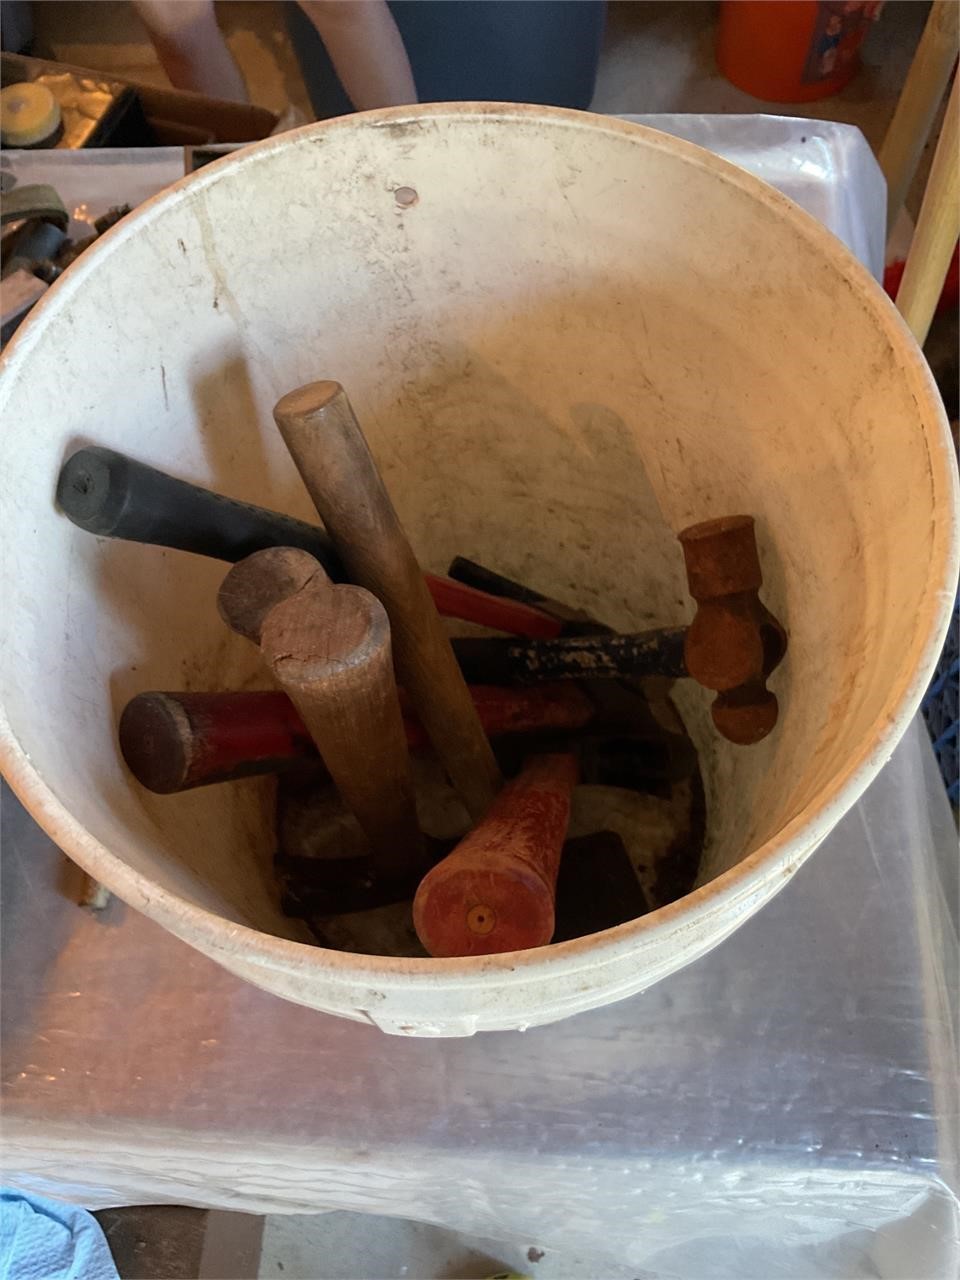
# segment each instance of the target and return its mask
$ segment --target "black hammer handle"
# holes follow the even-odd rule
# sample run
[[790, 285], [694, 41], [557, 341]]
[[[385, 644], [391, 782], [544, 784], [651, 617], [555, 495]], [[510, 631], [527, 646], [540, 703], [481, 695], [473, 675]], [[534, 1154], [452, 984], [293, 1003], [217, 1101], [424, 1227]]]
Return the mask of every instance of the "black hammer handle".
[[661, 629], [628, 635], [597, 635], [542, 640], [465, 637], [453, 638], [452, 647], [465, 678], [475, 684], [508, 684], [570, 679], [587, 680], [661, 675], [675, 678], [687, 675], [683, 654], [686, 627]]
[[279, 545], [303, 549], [316, 558], [331, 577], [339, 581], [345, 577], [342, 565], [325, 532], [305, 522], [250, 504], [241, 502], [178, 479], [106, 447], [86, 447], [73, 454], [62, 466], [57, 486], [57, 502], [74, 524], [96, 535], [168, 547], [231, 562], [239, 561], [256, 551]]

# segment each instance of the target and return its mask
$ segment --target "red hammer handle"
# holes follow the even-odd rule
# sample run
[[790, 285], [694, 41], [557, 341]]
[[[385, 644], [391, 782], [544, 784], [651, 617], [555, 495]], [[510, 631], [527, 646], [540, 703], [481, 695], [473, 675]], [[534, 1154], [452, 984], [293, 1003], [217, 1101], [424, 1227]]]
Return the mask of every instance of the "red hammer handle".
[[548, 945], [554, 932], [556, 879], [569, 820], [572, 791], [578, 779], [577, 759], [570, 753], [534, 756], [518, 777], [504, 787], [484, 819], [422, 880], [414, 900], [414, 925], [420, 941], [433, 957], [487, 955]]
[[210, 692], [188, 693], [150, 691], [139, 694], [128, 702], [121, 716], [118, 733], [121, 752], [127, 766], [141, 784], [155, 793], [170, 794], [209, 784], [280, 771], [311, 759], [318, 761], [315, 745], [290, 699], [282, 692]]
[[[130, 700], [120, 719], [119, 738], [123, 758], [138, 781], [153, 792], [167, 794], [215, 783], [287, 770], [319, 759], [315, 745], [287, 694], [271, 691], [231, 692], [144, 692]], [[470, 691], [484, 730], [493, 737], [555, 729], [575, 729], [585, 726], [595, 714], [592, 702], [575, 684], [557, 684], [528, 688], [474, 687]], [[429, 739], [401, 692], [406, 740], [412, 750], [426, 749]]]
[[466, 621], [519, 636], [535, 639], [550, 639], [559, 636], [564, 628], [561, 621], [536, 608], [524, 603], [500, 597], [445, 577], [425, 573], [424, 578], [437, 610], [441, 615]]

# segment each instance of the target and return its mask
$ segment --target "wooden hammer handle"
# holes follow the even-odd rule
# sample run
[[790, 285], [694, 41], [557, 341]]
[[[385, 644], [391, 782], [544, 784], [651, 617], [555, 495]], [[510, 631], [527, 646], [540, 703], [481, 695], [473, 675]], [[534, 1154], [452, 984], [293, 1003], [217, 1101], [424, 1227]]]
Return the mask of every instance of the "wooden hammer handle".
[[260, 635], [261, 652], [272, 674], [291, 699], [307, 727], [344, 802], [350, 808], [370, 841], [375, 871], [386, 879], [398, 878], [422, 861], [423, 847], [416, 814], [405, 732], [394, 679], [389, 620], [380, 602], [361, 587], [328, 584], [315, 576], [294, 594], [277, 604], [265, 618]]
[[398, 675], [412, 701], [451, 780], [475, 821], [485, 813], [503, 780], [418, 565], [343, 388], [335, 382], [321, 380], [285, 395], [273, 410], [276, 422], [318, 511], [332, 537], [351, 578], [382, 600], [390, 620]]
[[485, 955], [547, 945], [554, 933], [556, 880], [570, 813], [571, 797], [579, 773], [575, 755], [566, 753], [533, 757], [519, 776], [503, 788], [484, 820], [423, 878], [415, 896], [413, 913], [416, 932], [427, 951], [434, 957]]
[[254, 553], [233, 566], [222, 581], [217, 598], [217, 607], [223, 621], [235, 632], [259, 645], [263, 626], [268, 615], [276, 605], [296, 593], [314, 579], [328, 588], [332, 585], [320, 564], [308, 552], [289, 547], [270, 547]]

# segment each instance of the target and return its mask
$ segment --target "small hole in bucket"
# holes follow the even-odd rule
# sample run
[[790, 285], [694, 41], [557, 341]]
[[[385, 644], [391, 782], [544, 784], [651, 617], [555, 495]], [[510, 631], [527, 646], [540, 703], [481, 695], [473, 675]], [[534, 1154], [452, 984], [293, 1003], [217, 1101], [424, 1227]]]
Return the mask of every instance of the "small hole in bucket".
[[407, 186], [401, 186], [394, 190], [395, 200], [398, 206], [405, 208], [414, 206], [418, 201], [419, 197], [417, 192], [414, 188]]

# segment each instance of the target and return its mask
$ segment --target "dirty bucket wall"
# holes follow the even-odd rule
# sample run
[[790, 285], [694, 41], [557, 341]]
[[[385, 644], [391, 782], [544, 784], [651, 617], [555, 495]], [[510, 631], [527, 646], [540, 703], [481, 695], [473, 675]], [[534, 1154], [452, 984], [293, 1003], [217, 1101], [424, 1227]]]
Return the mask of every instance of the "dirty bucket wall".
[[[720, 741], [709, 725], [709, 696], [687, 681], [677, 696], [702, 754], [711, 825], [700, 883], [710, 882], [814, 805], [795, 837], [793, 868], [840, 815], [823, 791], [867, 759], [874, 734], [897, 715], [940, 621], [926, 566], [940, 574], [951, 535], [930, 514], [949, 495], [929, 381], [893, 313], [841, 247], [773, 191], [699, 149], [638, 127], [560, 111], [438, 107], [363, 117], [285, 135], [220, 164], [154, 201], [82, 259], [25, 328], [2, 386], [10, 519], [20, 536], [8, 540], [6, 714], [13, 734], [77, 825], [144, 878], [129, 895], [147, 910], [154, 882], [233, 921], [294, 937], [270, 890], [270, 782], [254, 780], [168, 798], [149, 795], [125, 774], [116, 747], [116, 721], [127, 698], [144, 689], [263, 687], [251, 647], [224, 628], [214, 605], [223, 566], [179, 553], [91, 539], [53, 510], [53, 489], [62, 460], [83, 443], [104, 444], [230, 495], [313, 520], [312, 508], [270, 418], [282, 393], [322, 376], [345, 383], [423, 568], [443, 572], [453, 555], [466, 554], [628, 631], [691, 618], [676, 530], [693, 521], [741, 510], [756, 515], [767, 604], [790, 629], [791, 653], [772, 679], [782, 716], [770, 739], [746, 751]], [[662, 971], [686, 961], [735, 926], [733, 918], [697, 931]]]

